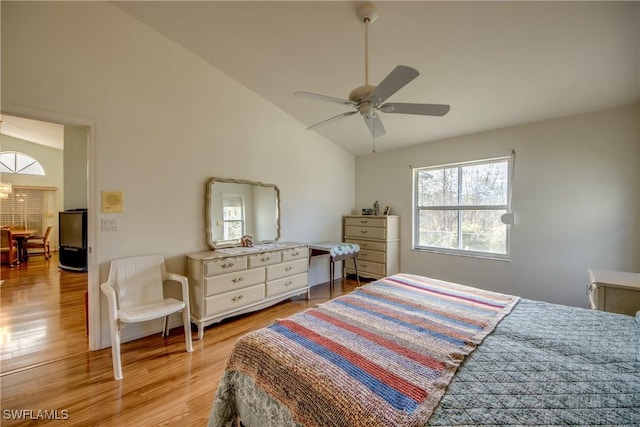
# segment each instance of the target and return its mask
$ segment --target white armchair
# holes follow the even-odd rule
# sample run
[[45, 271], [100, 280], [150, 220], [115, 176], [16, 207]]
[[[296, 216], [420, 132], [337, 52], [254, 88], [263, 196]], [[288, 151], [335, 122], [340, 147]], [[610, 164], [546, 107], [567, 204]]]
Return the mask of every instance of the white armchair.
[[[188, 280], [185, 276], [166, 272], [164, 258], [160, 255], [148, 255], [119, 259], [112, 261], [107, 282], [101, 284], [102, 292], [107, 296], [112, 348], [113, 368], [115, 380], [123, 379], [121, 364], [120, 349], [120, 331], [128, 323], [142, 322], [158, 318], [164, 317], [163, 337], [169, 334], [169, 325], [168, 318], [170, 314], [181, 311], [183, 320], [187, 353], [192, 351], [190, 320]], [[165, 298], [163, 294], [163, 283], [168, 280], [179, 282], [182, 288], [182, 301], [172, 298]]]

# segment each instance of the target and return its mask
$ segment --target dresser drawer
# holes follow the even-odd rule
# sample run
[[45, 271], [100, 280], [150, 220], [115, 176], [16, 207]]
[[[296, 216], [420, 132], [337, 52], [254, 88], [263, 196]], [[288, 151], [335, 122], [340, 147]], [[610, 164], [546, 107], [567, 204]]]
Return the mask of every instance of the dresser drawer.
[[308, 259], [309, 253], [307, 246], [300, 246], [302, 247], [297, 247], [290, 249], [282, 251], [282, 261], [284, 262], [299, 259]]
[[345, 237], [365, 238], [370, 239], [386, 239], [386, 229], [377, 227], [351, 226], [345, 226]]
[[255, 268], [237, 272], [227, 273], [215, 276], [207, 277], [204, 279], [205, 285], [205, 296], [215, 295], [261, 283], [265, 281], [265, 268]]
[[361, 240], [353, 239], [345, 239], [345, 242], [358, 244], [362, 250], [369, 250], [382, 251], [382, 252], [386, 251], [386, 243], [382, 242], [365, 241]]
[[204, 276], [208, 276], [237, 271], [243, 270], [247, 268], [247, 257], [228, 257], [230, 258], [225, 258], [208, 261], [204, 263]]
[[251, 268], [276, 264], [281, 262], [281, 252], [269, 252], [253, 255], [248, 257], [248, 267]]
[[264, 284], [260, 284], [238, 290], [217, 295], [211, 296], [205, 298], [205, 315], [208, 316], [219, 314], [229, 311], [242, 308], [253, 303], [257, 303], [264, 299], [265, 289]]
[[373, 218], [351, 217], [346, 217], [345, 220], [345, 226], [356, 226], [379, 227], [386, 227], [386, 218], [379, 218], [371, 217]]
[[[359, 260], [357, 265], [359, 274], [368, 273], [373, 274], [379, 276], [386, 276], [386, 267], [384, 263], [379, 263]], [[346, 259], [345, 262], [345, 267], [351, 270], [355, 271], [353, 261], [353, 259]]]
[[266, 267], [266, 280], [269, 281], [306, 272], [308, 268], [308, 260], [305, 256], [305, 258], [280, 264]]
[[302, 273], [304, 274], [300, 274], [279, 279], [267, 282], [267, 286], [266, 291], [267, 297], [273, 296], [291, 291], [297, 289], [303, 288], [307, 286], [308, 280], [307, 273]]
[[385, 263], [385, 252], [366, 250], [360, 250], [357, 256], [358, 261], [368, 261], [372, 262]]

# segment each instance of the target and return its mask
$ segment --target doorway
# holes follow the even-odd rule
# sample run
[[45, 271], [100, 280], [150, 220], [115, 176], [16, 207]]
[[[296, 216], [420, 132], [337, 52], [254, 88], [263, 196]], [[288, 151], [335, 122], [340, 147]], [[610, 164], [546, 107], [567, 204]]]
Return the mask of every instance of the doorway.
[[[58, 250], [58, 212], [69, 209], [86, 208], [90, 206], [91, 196], [88, 191], [91, 180], [91, 144], [94, 126], [91, 121], [46, 112], [27, 110], [23, 108], [11, 108], [12, 111], [3, 111], [1, 136], [3, 140], [2, 149], [6, 150], [8, 145], [20, 148], [14, 150], [29, 154], [35, 151], [40, 158], [46, 158], [44, 169], [49, 171], [53, 176], [58, 175], [55, 185], [48, 184], [50, 194], [54, 194], [44, 206], [45, 222], [54, 225], [50, 248]], [[57, 283], [73, 282], [75, 287], [81, 286], [91, 294], [91, 284], [97, 281], [90, 254], [87, 261], [89, 272], [70, 272], [59, 269], [58, 253], [49, 260], [43, 260], [44, 257], [36, 257], [11, 270], [6, 272], [3, 265], [4, 280], [19, 280], [21, 288], [15, 295], [18, 300], [22, 299], [21, 295], [28, 295], [29, 288], [35, 288], [53, 280]], [[68, 300], [62, 298], [63, 291], [57, 292], [45, 292], [47, 305], [52, 306], [56, 303], [61, 316], [66, 312], [80, 313], [81, 318], [74, 320], [82, 323], [82, 334], [75, 338], [77, 345], [68, 347], [68, 352], [77, 353], [79, 348], [83, 351], [98, 348], [91, 343], [99, 341], [99, 321], [93, 332], [87, 336], [87, 330], [90, 322], [86, 322], [88, 312], [85, 298]], [[47, 363], [48, 357], [59, 359], [65, 350], [51, 352], [50, 356], [43, 354], [33, 355], [40, 347], [32, 345], [34, 340], [46, 330], [37, 327], [29, 337], [32, 355], [24, 354], [24, 363]], [[53, 147], [25, 135], [35, 135], [50, 127], [63, 129], [61, 146]], [[18, 187], [23, 186], [37, 187], [37, 182], [32, 178], [23, 179], [18, 181]], [[3, 352], [8, 339], [18, 340], [18, 336], [8, 336], [6, 330], [2, 330]], [[93, 232], [90, 221], [88, 227], [89, 244], [93, 243]], [[31, 297], [21, 301], [12, 301], [12, 303], [30, 304]], [[2, 174], [2, 181], [9, 180], [8, 175]], [[59, 151], [58, 156], [46, 154], [48, 149], [48, 153]], [[13, 130], [17, 127], [20, 133], [16, 135]], [[88, 300], [91, 306], [92, 298], [96, 295], [91, 295]], [[11, 287], [3, 285], [3, 291]], [[56, 167], [51, 165], [57, 161]]]

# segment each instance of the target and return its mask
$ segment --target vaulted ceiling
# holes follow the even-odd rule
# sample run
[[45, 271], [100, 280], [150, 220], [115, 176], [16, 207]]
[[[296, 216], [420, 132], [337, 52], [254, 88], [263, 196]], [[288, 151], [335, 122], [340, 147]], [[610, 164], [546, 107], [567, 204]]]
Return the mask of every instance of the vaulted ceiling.
[[[388, 1], [375, 3], [379, 17], [369, 28], [369, 81], [375, 86], [398, 64], [411, 66], [420, 72], [419, 76], [391, 97], [388, 101], [451, 104], [451, 111], [443, 117], [380, 113], [387, 134], [376, 139], [377, 151], [383, 151], [460, 135], [604, 109], [640, 101], [640, 2], [458, 2]], [[292, 96], [293, 92], [302, 90], [346, 99], [352, 89], [364, 84], [364, 26], [355, 13], [361, 2], [325, 1], [246, 2], [184, 1], [136, 2], [116, 1], [115, 5], [213, 65], [308, 126], [340, 113], [350, 111], [350, 107]], [[357, 156], [371, 153], [372, 137], [362, 119], [356, 115], [313, 129]]]

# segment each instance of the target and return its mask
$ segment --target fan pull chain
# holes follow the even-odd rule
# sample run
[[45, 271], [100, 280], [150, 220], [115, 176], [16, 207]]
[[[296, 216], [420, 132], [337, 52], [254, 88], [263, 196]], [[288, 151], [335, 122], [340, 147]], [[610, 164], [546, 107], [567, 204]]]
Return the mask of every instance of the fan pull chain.
[[375, 153], [376, 151], [375, 147], [376, 143], [376, 123], [375, 114], [373, 117], [373, 144], [372, 153]]

